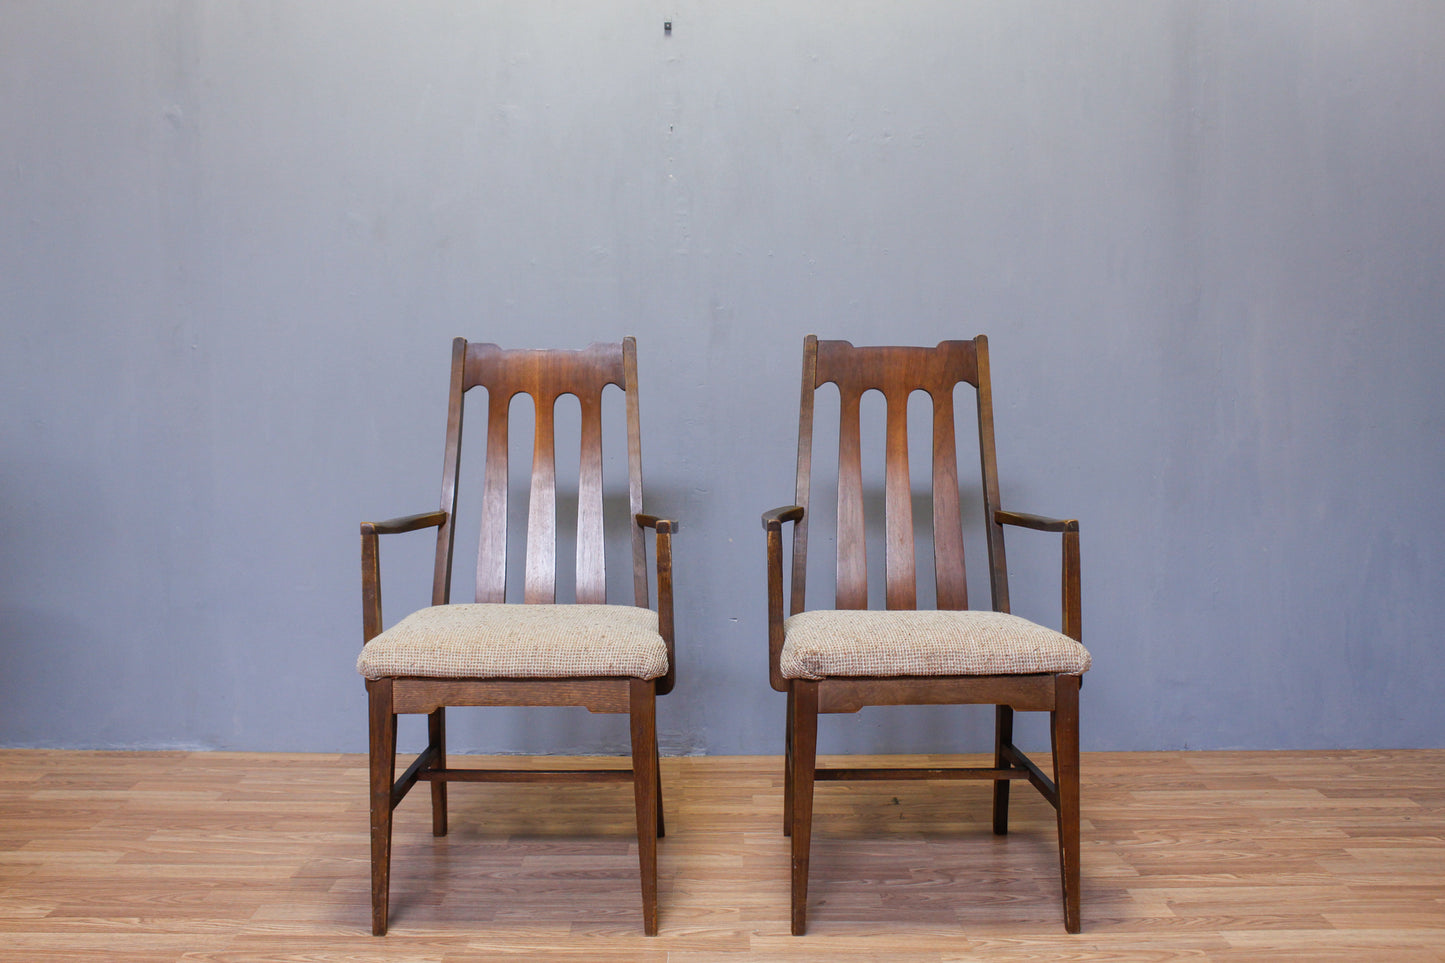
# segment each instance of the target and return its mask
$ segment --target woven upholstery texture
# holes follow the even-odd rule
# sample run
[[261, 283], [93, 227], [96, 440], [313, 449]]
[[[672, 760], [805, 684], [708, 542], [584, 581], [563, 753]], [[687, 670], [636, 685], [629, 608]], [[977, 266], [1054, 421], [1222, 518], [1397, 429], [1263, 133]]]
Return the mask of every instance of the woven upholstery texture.
[[1081, 644], [1063, 634], [1012, 615], [987, 611], [924, 611], [820, 610], [801, 613], [787, 619], [780, 665], [783, 677], [815, 680], [837, 676], [901, 676], [918, 677], [956, 675], [1082, 674], [1091, 666], [1091, 656]]
[[357, 662], [357, 671], [370, 680], [389, 676], [444, 678], [513, 678], [619, 676], [653, 679], [665, 674], [668, 667], [666, 644], [658, 632], [657, 614], [649, 608], [625, 605], [468, 603], [429, 607], [413, 613], [366, 643]]

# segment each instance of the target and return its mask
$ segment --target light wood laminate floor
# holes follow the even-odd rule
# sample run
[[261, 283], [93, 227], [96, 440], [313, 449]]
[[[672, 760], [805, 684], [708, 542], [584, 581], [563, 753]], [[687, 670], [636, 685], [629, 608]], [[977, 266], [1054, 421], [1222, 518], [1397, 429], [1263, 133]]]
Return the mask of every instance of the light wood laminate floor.
[[1011, 836], [991, 835], [988, 784], [896, 782], [818, 785], [808, 936], [788, 936], [788, 845], [780, 830], [782, 795], [779, 758], [714, 757], [663, 759], [667, 835], [660, 847], [660, 937], [641, 936], [630, 786], [452, 785], [451, 836], [432, 838], [424, 787], [401, 805], [395, 837], [390, 936], [370, 937], [366, 765], [361, 756], [210, 753], [108, 753], [0, 750], [0, 960], [198, 961], [456, 961], [486, 958], [655, 961], [800, 960], [1445, 960], [1445, 751], [1084, 754], [1083, 934], [1063, 932], [1052, 812], [1029, 788], [1016, 785]]

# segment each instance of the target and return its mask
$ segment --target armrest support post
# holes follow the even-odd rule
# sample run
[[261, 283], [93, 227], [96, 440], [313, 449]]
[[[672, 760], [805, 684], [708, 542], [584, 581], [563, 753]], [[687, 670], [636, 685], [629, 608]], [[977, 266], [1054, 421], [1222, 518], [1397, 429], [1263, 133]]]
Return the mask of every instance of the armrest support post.
[[788, 692], [788, 681], [781, 676], [780, 660], [784, 639], [784, 608], [782, 526], [787, 522], [798, 523], [804, 516], [804, 509], [799, 505], [780, 507], [763, 513], [761, 520], [765, 533], [768, 594], [769, 670], [771, 687], [778, 691]]
[[362, 522], [360, 526], [361, 542], [363, 625], [363, 643], [368, 642], [382, 631], [382, 616], [378, 535], [402, 533], [441, 526], [449, 517], [446, 511], [434, 511], [398, 517], [380, 522]]
[[[666, 645], [668, 660], [668, 673], [657, 680], [657, 694], [662, 695], [671, 691], [675, 684], [675, 645], [671, 537], [678, 529], [678, 523], [673, 520], [640, 513], [633, 518], [639, 529], [652, 529], [655, 533], [655, 561], [657, 585], [657, 608], [659, 631]], [[647, 603], [644, 597], [639, 604]]]
[[1082, 642], [1079, 538], [1077, 523], [1073, 528], [1063, 532], [1062, 589], [1062, 632], [1077, 641]]
[[1079, 538], [1079, 522], [1075, 519], [1059, 519], [1027, 513], [1006, 511], [999, 509], [994, 512], [994, 524], [1015, 526], [1039, 531], [1060, 533], [1062, 537], [1061, 604], [1063, 633], [1082, 643]]

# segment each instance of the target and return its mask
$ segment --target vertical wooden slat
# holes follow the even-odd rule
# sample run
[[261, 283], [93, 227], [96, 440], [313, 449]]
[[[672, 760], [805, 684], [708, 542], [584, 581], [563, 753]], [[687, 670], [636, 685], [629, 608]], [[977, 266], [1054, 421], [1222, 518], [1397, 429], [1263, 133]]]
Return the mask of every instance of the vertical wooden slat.
[[642, 510], [642, 481], [640, 427], [636, 347], [635, 338], [625, 337], [622, 343], [623, 369], [623, 386], [626, 410], [630, 523], [632, 550], [635, 606], [645, 606], [649, 604], [648, 578], [643, 530], [635, 521]]
[[590, 392], [578, 396], [581, 408], [581, 435], [576, 550], [576, 601], [583, 603], [600, 604], [606, 602], [603, 517], [603, 480], [601, 394], [599, 389], [595, 394]]
[[837, 591], [836, 604], [839, 609], [866, 609], [868, 602], [867, 570], [861, 464], [860, 391], [840, 385], [840, 413], [837, 528]]
[[556, 559], [556, 495], [554, 417], [556, 394], [536, 394], [534, 447], [529, 502], [524, 597], [524, 603], [555, 603]]
[[813, 334], [805, 337], [803, 365], [795, 496], [794, 504], [804, 508], [802, 517], [794, 524], [791, 571], [789, 614], [798, 614], [804, 611], [805, 603], [808, 537], [810, 514], [808, 510], [810, 487], [814, 401], [816, 389], [818, 339]]
[[490, 389], [488, 399], [489, 403], [481, 530], [479, 538], [475, 597], [477, 602], [501, 603], [505, 601], [508, 512], [508, 481], [509, 411], [511, 399], [503, 390]]
[[909, 391], [890, 392], [886, 397], [887, 411], [885, 442], [885, 531], [886, 608], [891, 609], [916, 609], [916, 580], [911, 492], [909, 471], [908, 430], [907, 412]]
[[937, 608], [947, 610], [962, 610], [967, 608], [967, 595], [964, 552], [962, 535], [954, 411], [953, 386], [949, 384], [933, 393], [933, 440], [932, 463], [933, 507], [933, 531]]

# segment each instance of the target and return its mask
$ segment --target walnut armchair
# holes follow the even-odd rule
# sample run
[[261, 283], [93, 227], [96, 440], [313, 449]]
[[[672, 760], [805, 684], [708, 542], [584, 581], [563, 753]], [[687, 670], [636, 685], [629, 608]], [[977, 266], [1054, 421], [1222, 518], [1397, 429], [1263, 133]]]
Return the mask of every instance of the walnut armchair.
[[[579, 351], [508, 350], [454, 340], [440, 510], [361, 525], [364, 647], [357, 663], [369, 693], [372, 903], [373, 934], [386, 934], [393, 811], [417, 781], [431, 783], [432, 831], [437, 837], [447, 833], [447, 782], [630, 780], [634, 788], [645, 934], [657, 933], [657, 839], [664, 833], [654, 699], [672, 689], [675, 680], [671, 543], [675, 522], [643, 514], [635, 341], [594, 345]], [[631, 768], [568, 770], [452, 768], [447, 763], [445, 730], [446, 706], [582, 706], [594, 712], [630, 715]], [[602, 403], [606, 386], [620, 386], [625, 401], [633, 589], [633, 605], [607, 604], [603, 514]], [[450, 604], [450, 594], [464, 400], [475, 386], [486, 392], [486, 436], [475, 604]], [[435, 528], [437, 532], [432, 604], [382, 631], [378, 536]], [[556, 477], [554, 407], [561, 394], [575, 394], [581, 410], [581, 454], [577, 498], [575, 604], [557, 604]], [[507, 603], [508, 428], [512, 399], [520, 393], [532, 396], [535, 432], [525, 543], [525, 582], [522, 603]], [[398, 713], [428, 715], [428, 745], [398, 780], [395, 770]], [[655, 532], [657, 609], [650, 609], [645, 531]]]
[[[1081, 642], [1078, 522], [1007, 511], [1000, 508], [986, 337], [941, 343], [936, 347], [863, 347], [805, 338], [795, 503], [762, 514], [767, 550], [770, 683], [787, 696], [784, 832], [791, 835], [792, 869], [791, 927], [795, 936], [805, 933], [814, 780], [982, 778], [993, 782], [993, 831], [1007, 834], [1010, 781], [1030, 782], [1056, 810], [1066, 930], [1080, 931], [1079, 686], [1091, 659]], [[994, 766], [927, 769], [818, 767], [816, 755], [818, 714], [857, 712], [866, 705], [993, 704], [995, 708]], [[835, 609], [805, 610], [815, 393], [828, 382], [837, 385], [840, 401]], [[992, 611], [968, 611], [954, 420], [955, 388], [962, 383], [975, 387]], [[1011, 615], [1004, 541], [1005, 525], [1062, 534], [1062, 633]], [[908, 454], [908, 399], [915, 390], [928, 393], [932, 404], [932, 532], [936, 609], [919, 610]], [[869, 610], [860, 425], [860, 398], [873, 389], [886, 399], [884, 499], [884, 610]], [[1053, 774], [1049, 776], [1012, 742], [1016, 710], [1049, 711]], [[792, 524], [791, 574], [785, 615], [783, 525]]]

